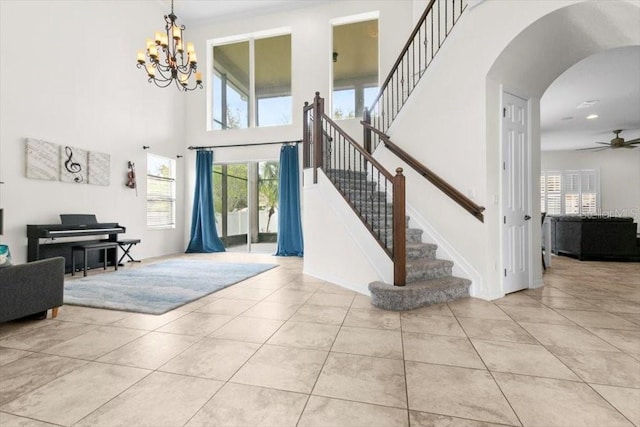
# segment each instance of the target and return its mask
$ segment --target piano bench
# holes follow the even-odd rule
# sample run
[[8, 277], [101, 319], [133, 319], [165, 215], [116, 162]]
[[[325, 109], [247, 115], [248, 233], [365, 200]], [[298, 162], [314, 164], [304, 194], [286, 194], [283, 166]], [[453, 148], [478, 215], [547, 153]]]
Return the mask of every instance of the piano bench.
[[103, 267], [106, 271], [108, 256], [108, 249], [115, 249], [114, 263], [116, 272], [118, 268], [118, 263], [116, 262], [118, 245], [116, 242], [106, 241], [104, 242], [93, 242], [85, 244], [74, 245], [72, 248], [72, 276], [75, 275], [75, 266], [76, 252], [82, 252], [84, 257], [83, 270], [84, 276], [87, 277], [87, 270], [88, 252], [95, 250], [104, 250], [104, 256]]

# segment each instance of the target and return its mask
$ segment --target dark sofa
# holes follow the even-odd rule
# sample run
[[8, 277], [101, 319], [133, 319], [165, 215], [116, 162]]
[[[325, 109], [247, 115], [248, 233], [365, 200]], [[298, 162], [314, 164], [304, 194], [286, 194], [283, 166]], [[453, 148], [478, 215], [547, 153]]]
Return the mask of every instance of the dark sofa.
[[592, 217], [570, 216], [551, 217], [552, 253], [574, 256], [581, 260], [592, 259], [603, 259], [640, 261], [640, 249], [637, 236], [637, 225], [631, 217]]
[[52, 309], [52, 317], [56, 317], [58, 307], [63, 305], [64, 274], [65, 260], [61, 256], [18, 265], [0, 268], [0, 322], [3, 322], [43, 312]]

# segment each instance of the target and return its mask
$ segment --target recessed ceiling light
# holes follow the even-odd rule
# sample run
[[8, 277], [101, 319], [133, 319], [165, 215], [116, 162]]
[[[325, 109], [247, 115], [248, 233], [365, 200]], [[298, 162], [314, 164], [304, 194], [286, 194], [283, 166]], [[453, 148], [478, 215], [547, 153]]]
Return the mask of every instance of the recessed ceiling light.
[[561, 120], [565, 121], [570, 120], [574, 119], [573, 118], [573, 116], [569, 116], [561, 118]]
[[597, 114], [592, 114], [587, 116], [586, 115], [586, 119], [590, 120], [595, 119], [599, 117]]
[[577, 105], [576, 109], [582, 109], [591, 107], [599, 102], [599, 100], [587, 100]]

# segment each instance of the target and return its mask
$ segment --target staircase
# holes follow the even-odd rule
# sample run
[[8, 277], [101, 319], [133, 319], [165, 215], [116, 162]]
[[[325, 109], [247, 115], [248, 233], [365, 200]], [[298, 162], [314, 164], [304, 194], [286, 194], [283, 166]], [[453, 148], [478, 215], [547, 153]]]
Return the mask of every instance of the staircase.
[[373, 305], [387, 310], [408, 310], [429, 304], [448, 301], [469, 296], [470, 281], [452, 276], [453, 262], [435, 258], [436, 245], [421, 242], [423, 230], [409, 228], [406, 213], [406, 180], [401, 167], [397, 167], [394, 175], [372, 155], [378, 145], [383, 143], [388, 150], [481, 222], [485, 208], [475, 203], [394, 143], [386, 133], [438, 52], [466, 7], [467, 0], [430, 0], [428, 4], [369, 109], [365, 109], [363, 117], [363, 137], [362, 145], [348, 134], [325, 113], [324, 100], [317, 91], [312, 103], [306, 102], [303, 108], [303, 168], [313, 170], [313, 183], [318, 184], [318, 169], [323, 170], [393, 263], [393, 284], [374, 282], [369, 284]]
[[[425, 305], [450, 301], [469, 296], [470, 280], [452, 276], [453, 262], [436, 258], [437, 245], [422, 242], [423, 230], [409, 227], [409, 217], [406, 217], [406, 286], [395, 286], [381, 282], [373, 282], [369, 284], [373, 305], [386, 310], [411, 310]], [[386, 236], [392, 236], [392, 223], [391, 208], [386, 202], [386, 193], [378, 190], [376, 181], [368, 180], [365, 173], [333, 169], [328, 169], [326, 174], [336, 187], [351, 204], [358, 215], [364, 219], [366, 224], [371, 224], [373, 234], [378, 236], [378, 240], [384, 242]], [[392, 250], [392, 244], [387, 245]]]

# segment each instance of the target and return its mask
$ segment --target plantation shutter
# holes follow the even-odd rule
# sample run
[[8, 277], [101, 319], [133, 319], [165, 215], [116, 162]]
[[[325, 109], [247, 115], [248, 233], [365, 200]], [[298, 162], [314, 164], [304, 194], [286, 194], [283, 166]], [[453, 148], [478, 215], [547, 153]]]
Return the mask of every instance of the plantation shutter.
[[581, 215], [597, 215], [597, 178], [595, 170], [584, 170], [581, 175]]
[[562, 182], [562, 175], [558, 172], [548, 172], [546, 182], [546, 189], [547, 197], [546, 201], [547, 215], [558, 215], [562, 214], [561, 198]]
[[565, 214], [570, 215], [576, 215], [580, 214], [580, 175], [579, 171], [565, 171], [564, 184], [565, 184], [564, 193]]

